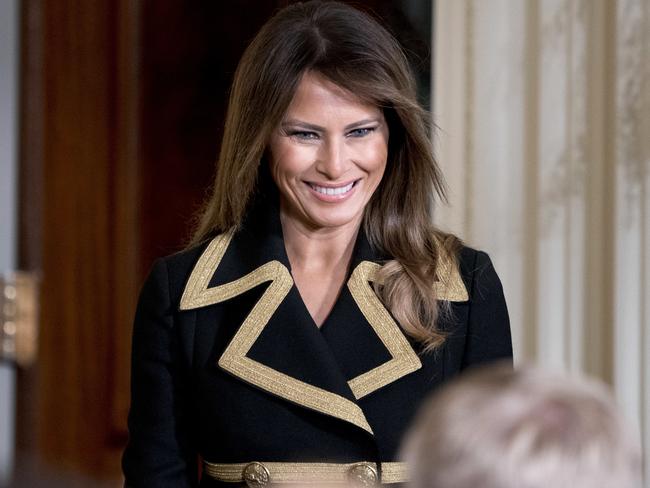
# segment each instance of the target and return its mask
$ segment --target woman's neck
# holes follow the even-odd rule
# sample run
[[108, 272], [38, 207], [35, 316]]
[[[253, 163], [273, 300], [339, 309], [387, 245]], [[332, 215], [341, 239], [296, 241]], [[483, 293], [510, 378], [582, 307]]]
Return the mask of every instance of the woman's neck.
[[323, 228], [315, 229], [309, 228], [296, 219], [281, 212], [280, 215], [286, 252], [292, 268], [308, 272], [314, 272], [332, 270], [347, 270], [352, 254], [361, 222], [354, 222], [335, 228]]

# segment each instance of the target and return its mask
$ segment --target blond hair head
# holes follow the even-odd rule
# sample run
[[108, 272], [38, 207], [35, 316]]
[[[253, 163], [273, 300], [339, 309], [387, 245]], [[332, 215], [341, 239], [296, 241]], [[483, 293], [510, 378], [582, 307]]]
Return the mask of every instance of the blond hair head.
[[625, 423], [606, 387], [597, 381], [583, 378], [573, 378], [529, 368], [513, 371], [509, 366], [495, 366], [468, 374], [445, 388], [423, 407], [405, 443], [403, 456], [411, 463], [413, 488], [641, 488], [641, 451], [639, 439]]

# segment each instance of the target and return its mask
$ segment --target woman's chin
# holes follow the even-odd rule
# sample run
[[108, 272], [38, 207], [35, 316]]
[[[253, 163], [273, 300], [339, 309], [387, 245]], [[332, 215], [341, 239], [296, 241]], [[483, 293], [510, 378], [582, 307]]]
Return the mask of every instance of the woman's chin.
[[342, 209], [337, 211], [333, 210], [309, 213], [306, 217], [310, 227], [317, 229], [332, 229], [359, 225], [361, 219], [362, 211], [354, 211], [358, 209], [345, 209], [346, 211]]

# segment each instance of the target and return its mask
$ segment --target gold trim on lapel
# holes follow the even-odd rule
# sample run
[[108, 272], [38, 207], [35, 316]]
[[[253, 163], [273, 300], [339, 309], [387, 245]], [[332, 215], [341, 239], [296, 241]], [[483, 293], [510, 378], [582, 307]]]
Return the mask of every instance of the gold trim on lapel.
[[[369, 261], [362, 261], [354, 270], [348, 282], [348, 287], [353, 298], [366, 319], [391, 355], [392, 359], [383, 364], [352, 379], [348, 383], [356, 398], [359, 399], [385, 386], [422, 367], [421, 361], [402, 332], [401, 328], [396, 323], [372, 289], [369, 282], [376, 281], [376, 275], [382, 265]], [[437, 270], [438, 280], [434, 283], [437, 300], [456, 301], [460, 302], [468, 300], [468, 294], [457, 267], [449, 260], [444, 260], [439, 263]]]
[[259, 267], [241, 278], [225, 284], [208, 288], [210, 280], [216, 271], [233, 237], [233, 232], [228, 232], [214, 238], [200, 257], [188, 281], [181, 300], [181, 310], [188, 310], [222, 302], [241, 294], [262, 283], [270, 281], [271, 283], [245, 319], [218, 361], [220, 367], [247, 382], [302, 406], [349, 422], [373, 434], [372, 430], [361, 408], [353, 402], [339, 395], [296, 379], [251, 359], [246, 355], [294, 284], [289, 270], [279, 261], [271, 261]]
[[438, 300], [456, 302], [464, 302], [469, 300], [469, 295], [462, 279], [457, 265], [451, 259], [440, 256], [436, 270], [436, 274], [438, 278], [434, 285], [435, 295]]
[[180, 310], [189, 310], [202, 307], [221, 302], [244, 292], [246, 290], [240, 290], [231, 285], [242, 280], [240, 280], [216, 287], [208, 288], [209, 282], [217, 268], [227, 249], [234, 235], [234, 231], [230, 231], [219, 235], [212, 240], [200, 257], [192, 272], [184, 290], [180, 303]]
[[422, 363], [397, 324], [383, 305], [368, 282], [375, 281], [376, 272], [382, 267], [378, 263], [363, 261], [354, 270], [348, 282], [348, 287], [354, 300], [364, 316], [393, 358], [375, 368], [352, 379], [348, 383], [356, 398], [359, 399], [404, 376], [421, 368]]

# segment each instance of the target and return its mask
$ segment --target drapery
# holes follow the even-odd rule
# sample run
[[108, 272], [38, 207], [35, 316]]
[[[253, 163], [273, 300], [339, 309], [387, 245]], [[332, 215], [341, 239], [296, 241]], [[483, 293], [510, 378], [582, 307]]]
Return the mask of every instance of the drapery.
[[436, 128], [436, 154], [449, 183], [450, 205], [436, 207], [436, 223], [464, 237], [468, 244], [489, 251], [502, 279], [510, 309], [516, 360], [593, 375], [611, 384], [623, 409], [641, 433], [645, 446], [646, 479], [650, 457], [650, 0], [437, 0], [434, 16], [434, 54], [433, 115]]

